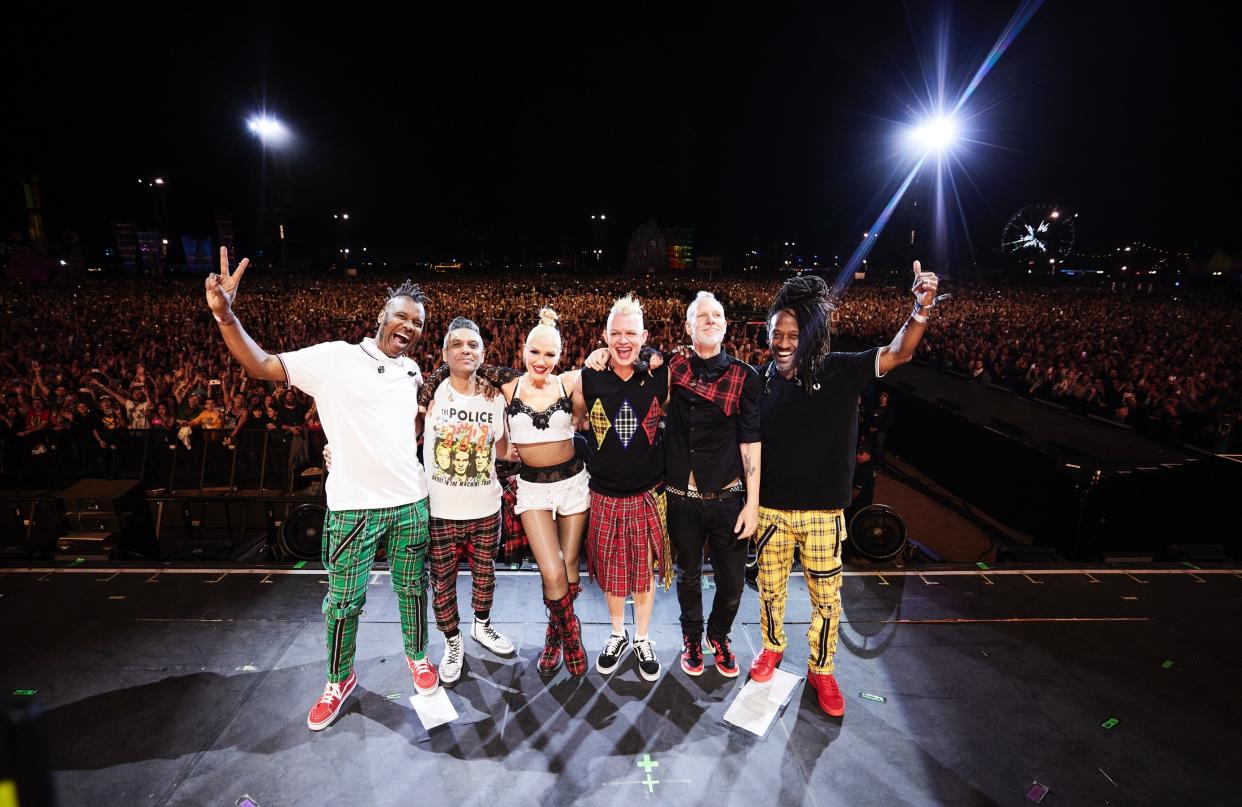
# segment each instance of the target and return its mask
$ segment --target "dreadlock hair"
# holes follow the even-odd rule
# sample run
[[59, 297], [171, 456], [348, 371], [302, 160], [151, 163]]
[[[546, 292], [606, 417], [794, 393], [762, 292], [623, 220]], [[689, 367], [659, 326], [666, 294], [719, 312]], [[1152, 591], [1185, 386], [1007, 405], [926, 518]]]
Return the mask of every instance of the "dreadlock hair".
[[808, 395], [813, 393], [816, 371], [830, 350], [830, 313], [835, 307], [827, 285], [821, 277], [813, 275], [802, 275], [790, 279], [781, 286], [768, 312], [767, 323], [770, 332], [774, 317], [783, 311], [790, 311], [797, 321], [799, 330], [798, 343], [794, 358], [798, 378]]
[[388, 287], [388, 296], [386, 303], [397, 297], [403, 296], [411, 298], [415, 302], [425, 306], [428, 300], [427, 297], [418, 284], [406, 278], [406, 281], [397, 288]]

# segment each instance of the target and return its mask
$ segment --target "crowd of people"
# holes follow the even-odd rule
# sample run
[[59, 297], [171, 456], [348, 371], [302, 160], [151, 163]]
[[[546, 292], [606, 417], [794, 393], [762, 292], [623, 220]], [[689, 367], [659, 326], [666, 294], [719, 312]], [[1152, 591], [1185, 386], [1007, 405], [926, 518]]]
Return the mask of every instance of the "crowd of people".
[[[1020, 395], [1055, 402], [1080, 415], [1092, 415], [1125, 424], [1151, 437], [1181, 441], [1218, 452], [1236, 451], [1242, 336], [1236, 317], [1237, 300], [1108, 288], [987, 287], [957, 284], [952, 301], [945, 305], [920, 346], [919, 358], [940, 369], [1008, 389]], [[843, 333], [867, 344], [883, 339], [891, 320], [893, 290], [861, 285], [851, 289], [839, 313]]]
[[[6, 456], [38, 454], [57, 441], [80, 452], [83, 463], [97, 462], [127, 429], [152, 429], [187, 447], [202, 428], [236, 440], [241, 431], [277, 431], [291, 462], [306, 455], [306, 434], [319, 428], [312, 401], [299, 391], [285, 391], [247, 379], [214, 336], [202, 307], [200, 280], [175, 278], [158, 281], [92, 279], [62, 288], [0, 285], [0, 437]], [[1237, 449], [1240, 335], [1231, 301], [1132, 291], [985, 286], [958, 282], [919, 348], [917, 358], [944, 370], [1066, 406], [1075, 413], [1111, 419], [1151, 435], [1221, 451]], [[420, 279], [428, 295], [426, 337], [417, 345], [415, 358], [426, 371], [440, 365], [438, 340], [452, 316], [467, 316], [483, 326], [488, 364], [518, 366], [532, 311], [549, 302], [561, 313], [562, 369], [578, 368], [601, 342], [602, 324], [613, 299], [631, 291], [643, 301], [651, 345], [661, 348], [684, 343], [684, 308], [699, 288], [711, 288], [726, 307], [731, 323], [725, 351], [755, 365], [767, 359], [760, 335], [762, 316], [779, 282], [773, 279], [657, 277], [489, 276], [438, 275]], [[334, 339], [356, 342], [374, 331], [375, 309], [385, 283], [373, 280], [251, 276], [244, 306], [248, 330], [272, 352]], [[834, 316], [834, 334], [864, 345], [885, 344], [909, 294], [899, 283], [862, 282], [849, 288]]]

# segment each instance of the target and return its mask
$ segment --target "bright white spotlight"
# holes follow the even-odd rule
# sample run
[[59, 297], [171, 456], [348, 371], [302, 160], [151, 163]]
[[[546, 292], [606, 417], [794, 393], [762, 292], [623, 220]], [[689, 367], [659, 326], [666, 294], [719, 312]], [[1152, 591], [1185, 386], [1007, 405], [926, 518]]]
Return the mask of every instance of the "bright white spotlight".
[[248, 121], [248, 129], [255, 134], [267, 145], [278, 146], [286, 142], [290, 136], [290, 131], [282, 122], [271, 116], [264, 115], [251, 117]]
[[910, 130], [910, 141], [913, 146], [925, 152], [943, 152], [949, 149], [958, 137], [958, 126], [956, 120], [950, 116], [941, 116], [935, 118], [927, 119]]

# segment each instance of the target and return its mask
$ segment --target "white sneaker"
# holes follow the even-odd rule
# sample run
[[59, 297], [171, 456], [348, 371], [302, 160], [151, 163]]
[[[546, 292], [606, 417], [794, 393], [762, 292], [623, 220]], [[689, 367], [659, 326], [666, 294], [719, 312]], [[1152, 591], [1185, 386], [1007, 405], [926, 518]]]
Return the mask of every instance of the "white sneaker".
[[471, 634], [473, 639], [477, 641], [494, 654], [501, 656], [512, 656], [515, 651], [514, 645], [505, 637], [496, 631], [491, 625], [490, 620], [479, 620], [476, 616], [474, 620]]
[[439, 675], [441, 682], [447, 685], [454, 683], [459, 679], [463, 668], [464, 652], [462, 635], [459, 633], [451, 638], [446, 638], [445, 652], [439, 667]]

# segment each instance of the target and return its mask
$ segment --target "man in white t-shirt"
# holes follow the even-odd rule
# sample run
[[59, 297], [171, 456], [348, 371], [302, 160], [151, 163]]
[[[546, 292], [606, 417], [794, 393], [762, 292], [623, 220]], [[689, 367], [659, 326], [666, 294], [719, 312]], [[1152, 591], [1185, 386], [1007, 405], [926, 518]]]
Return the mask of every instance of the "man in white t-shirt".
[[357, 684], [353, 666], [358, 618], [366, 598], [368, 579], [378, 545], [385, 541], [401, 618], [404, 649], [417, 692], [431, 694], [440, 686], [436, 669], [427, 659], [427, 610], [424, 567], [429, 543], [427, 485], [415, 455], [418, 388], [422, 379], [417, 363], [405, 356], [420, 336], [425, 322], [425, 297], [417, 285], [409, 282], [390, 292], [377, 317], [377, 333], [358, 344], [329, 342], [278, 355], [267, 354], [244, 330], [231, 308], [248, 261], [244, 258], [230, 276], [227, 249], [220, 248], [221, 272], [206, 279], [206, 298], [230, 352], [249, 375], [260, 380], [285, 381], [315, 398], [326, 435], [334, 448], [336, 470], [326, 481], [328, 509], [324, 530], [323, 563], [329, 574], [328, 592], [323, 603], [327, 631], [328, 684], [307, 717], [308, 727], [317, 731], [329, 726]]
[[428, 479], [431, 507], [429, 560], [433, 592], [433, 607], [438, 627], [446, 637], [445, 654], [439, 666], [440, 681], [449, 685], [460, 678], [464, 656], [457, 597], [458, 557], [461, 550], [469, 553], [472, 577], [473, 638], [492, 652], [505, 657], [514, 654], [514, 645], [489, 624], [495, 581], [494, 561], [501, 535], [501, 489], [494, 468], [497, 451], [506, 453], [505, 400], [475, 374], [483, 359], [484, 345], [477, 323], [459, 316], [450, 325], [443, 342], [443, 359], [450, 371], [449, 383], [440, 385], [426, 411], [423, 456]]

